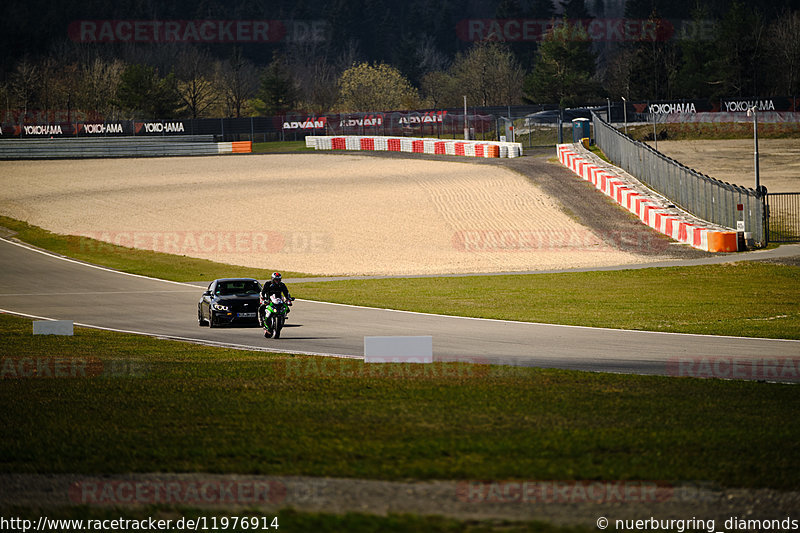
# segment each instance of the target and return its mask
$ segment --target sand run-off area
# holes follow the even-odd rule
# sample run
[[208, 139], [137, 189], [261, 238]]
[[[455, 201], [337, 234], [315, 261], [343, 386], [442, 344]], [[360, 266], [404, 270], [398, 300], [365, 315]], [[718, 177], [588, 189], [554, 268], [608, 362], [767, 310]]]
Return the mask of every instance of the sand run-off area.
[[614, 265], [657, 260], [618, 251], [565, 214], [558, 204], [521, 175], [499, 166], [456, 162], [323, 154], [164, 158], [0, 162], [0, 213], [59, 233], [88, 236], [112, 243], [253, 267], [327, 275], [401, 275], [521, 271]]
[[[755, 188], [754, 140], [750, 139], [735, 139], [731, 140], [670, 141], [658, 141], [658, 150], [668, 156], [707, 175], [726, 182], [750, 188]], [[769, 192], [800, 192], [800, 139], [759, 139], [759, 164], [760, 184], [766, 186]]]

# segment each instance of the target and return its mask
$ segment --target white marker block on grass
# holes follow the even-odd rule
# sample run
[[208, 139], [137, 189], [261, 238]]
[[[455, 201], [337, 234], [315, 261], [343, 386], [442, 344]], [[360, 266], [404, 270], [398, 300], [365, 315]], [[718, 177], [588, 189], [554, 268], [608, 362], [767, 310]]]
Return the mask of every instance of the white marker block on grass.
[[374, 337], [364, 336], [364, 363], [433, 363], [432, 336], [390, 336]]
[[54, 321], [33, 321], [33, 335], [58, 335], [73, 336], [73, 321], [59, 320]]

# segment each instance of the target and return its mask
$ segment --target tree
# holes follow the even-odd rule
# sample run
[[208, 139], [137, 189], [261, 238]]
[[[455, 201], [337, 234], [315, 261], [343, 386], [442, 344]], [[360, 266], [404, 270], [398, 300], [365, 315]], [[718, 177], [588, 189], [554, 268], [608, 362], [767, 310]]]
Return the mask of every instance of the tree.
[[715, 76], [713, 83], [716, 89], [712, 95], [713, 97], [750, 96], [758, 96], [761, 85], [762, 72], [761, 67], [763, 60], [762, 54], [765, 37], [765, 26], [762, 16], [737, 0], [732, 5], [718, 26], [716, 45], [716, 59], [713, 70]]
[[585, 4], [585, 0], [562, 0], [561, 5], [565, 18], [572, 20], [581, 19], [586, 19], [591, 18]]
[[631, 100], [631, 85], [635, 67], [634, 58], [636, 53], [634, 49], [630, 48], [621, 48], [609, 59], [607, 65], [605, 73], [604, 84], [609, 96], [615, 99], [622, 97]]
[[429, 72], [446, 69], [449, 63], [448, 59], [438, 48], [434, 36], [426, 34], [410, 35], [401, 38], [394, 55], [396, 59], [391, 63], [396, 66], [413, 85], [419, 86], [423, 77]]
[[[520, 21], [527, 19], [536, 19], [540, 21], [549, 20], [552, 16], [553, 4], [539, 0], [535, 0], [532, 8], [523, 7], [521, 0], [500, 0], [497, 5], [494, 16], [498, 19], [509, 19]], [[507, 43], [508, 48], [514, 55], [518, 63], [522, 65], [532, 65], [534, 61], [537, 48], [537, 42], [524, 39], [514, 41], [512, 38], [512, 42]]]
[[588, 40], [576, 39], [573, 33], [573, 28], [565, 18], [562, 24], [555, 27], [547, 34], [539, 49], [538, 57], [534, 70], [525, 80], [524, 89], [526, 100], [532, 103], [557, 103], [563, 107], [575, 106], [600, 96], [601, 89], [597, 83], [592, 79], [595, 71], [595, 57]]
[[376, 64], [361, 63], [353, 66], [342, 73], [339, 79], [339, 106], [342, 111], [382, 111], [418, 108], [420, 101], [418, 92], [402, 74], [395, 68], [384, 63]]
[[787, 10], [770, 26], [768, 39], [771, 48], [774, 52], [774, 60], [776, 64], [773, 72], [778, 72], [775, 90], [782, 95], [796, 95], [800, 90], [800, 11], [791, 12]]
[[36, 97], [36, 90], [41, 76], [40, 69], [27, 57], [23, 57], [23, 59], [17, 63], [15, 70], [11, 73], [9, 84], [10, 94], [14, 97], [17, 102], [17, 107], [22, 111], [23, 117], [32, 106]]
[[[714, 48], [709, 41], [700, 39], [696, 34], [686, 38], [682, 38], [678, 45], [681, 52], [682, 61], [678, 72], [677, 81], [679, 94], [683, 98], [701, 98], [707, 95], [710, 87], [708, 74], [716, 54]], [[703, 20], [710, 18], [706, 6], [701, 6], [693, 12], [692, 20], [695, 27], [699, 27]]]
[[442, 71], [432, 71], [424, 75], [421, 82], [421, 87], [425, 100], [424, 106], [433, 108], [454, 107], [458, 102], [454, 101], [460, 97], [457, 83], [455, 79], [447, 73]]
[[256, 96], [259, 102], [255, 107], [261, 114], [269, 116], [282, 114], [295, 108], [298, 103], [300, 95], [294, 80], [283, 59], [276, 56], [261, 77], [259, 90]]
[[502, 105], [510, 105], [522, 102], [522, 93], [521, 88], [525, 74], [508, 48], [498, 43], [481, 42], [476, 44], [465, 54], [459, 55], [450, 70], [451, 75], [462, 95], [466, 95], [469, 101], [481, 106]]
[[236, 117], [241, 117], [246, 104], [253, 96], [258, 84], [258, 76], [255, 67], [243, 57], [241, 49], [237, 47], [228, 62], [223, 65], [220, 75], [223, 82], [223, 90], [225, 99], [226, 115]]
[[177, 115], [181, 104], [174, 72], [163, 78], [159, 78], [157, 70], [145, 65], [135, 64], [127, 67], [121, 76], [116, 93], [116, 101], [120, 108], [131, 116], [137, 116], [141, 118], [171, 118]]
[[82, 64], [79, 72], [80, 80], [79, 85], [81, 89], [78, 99], [78, 107], [86, 112], [90, 117], [103, 119], [111, 116], [115, 110], [115, 97], [125, 66], [120, 59], [106, 60], [99, 57], [95, 57]]
[[519, 104], [523, 101], [522, 86], [525, 74], [514, 55], [505, 44], [490, 42], [478, 42], [466, 53], [458, 55], [448, 71], [431, 71], [424, 76], [421, 82], [421, 86], [427, 105], [434, 107], [461, 107], [464, 95], [472, 105], [486, 106]]
[[336, 67], [326, 60], [322, 54], [317, 52], [318, 46], [297, 46], [289, 50], [288, 67], [297, 83], [300, 101], [298, 106], [313, 112], [324, 112], [333, 108], [338, 98], [338, 82], [339, 72]]
[[422, 35], [417, 42], [417, 47], [415, 52], [415, 56], [419, 62], [419, 67], [421, 71], [425, 73], [444, 70], [448, 67], [450, 60], [437, 47], [434, 36], [430, 35]]
[[626, 49], [631, 51], [629, 57], [631, 64], [629, 83], [631, 98], [645, 100], [670, 99], [674, 97], [674, 87], [678, 79], [679, 61], [678, 45], [668, 39], [670, 25], [662, 17], [657, 10], [653, 9], [646, 22], [651, 31], [646, 32], [642, 39], [628, 45]]
[[198, 118], [217, 104], [221, 97], [218, 85], [215, 81], [213, 71], [209, 71], [209, 66], [212, 62], [209, 54], [203, 50], [199, 50], [195, 45], [181, 50], [178, 57], [177, 87], [183, 103], [192, 119]]

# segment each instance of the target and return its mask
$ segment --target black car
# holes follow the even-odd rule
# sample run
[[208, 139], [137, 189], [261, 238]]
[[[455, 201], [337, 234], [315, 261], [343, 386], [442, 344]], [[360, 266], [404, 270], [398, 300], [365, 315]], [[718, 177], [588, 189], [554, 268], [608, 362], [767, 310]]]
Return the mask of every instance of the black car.
[[227, 278], [214, 280], [203, 294], [198, 306], [198, 321], [200, 326], [215, 327], [222, 324], [258, 324], [257, 312], [259, 307], [259, 301], [261, 286], [257, 279], [245, 278]]

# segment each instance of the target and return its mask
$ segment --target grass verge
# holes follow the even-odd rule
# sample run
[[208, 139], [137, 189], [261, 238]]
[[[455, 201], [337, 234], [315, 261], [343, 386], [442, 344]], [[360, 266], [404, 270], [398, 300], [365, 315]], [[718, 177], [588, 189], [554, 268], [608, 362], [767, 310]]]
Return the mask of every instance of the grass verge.
[[753, 262], [741, 262], [732, 264], [576, 273], [440, 278], [386, 279], [293, 284], [292, 292], [301, 298], [372, 307], [386, 307], [410, 311], [522, 321], [654, 331], [796, 339], [800, 338], [800, 267]]
[[[733, 139], [753, 139], [753, 127], [751, 122], [743, 122], [741, 123], [674, 123], [657, 125], [657, 132], [659, 140], [710, 140]], [[769, 139], [800, 138], [800, 124], [794, 123], [759, 123], [758, 138]], [[653, 141], [653, 125], [628, 125], [628, 134], [637, 141]], [[619, 124], [615, 124], [618, 129], [622, 129]]]
[[0, 314], [0, 377], [1, 471], [27, 473], [207, 472], [322, 476], [375, 479], [562, 480], [704, 480], [724, 486], [799, 489], [800, 458], [794, 447], [800, 439], [800, 426], [791, 422], [800, 408], [796, 386], [753, 382], [587, 373], [572, 371], [449, 363], [426, 365], [366, 365], [360, 361], [229, 350], [81, 328], [74, 337], [32, 336], [30, 320]]
[[610, 164], [611, 162], [600, 148], [600, 147], [595, 144], [591, 144], [589, 148], [589, 152], [590, 151], [596, 155], [605, 162]]
[[299, 141], [278, 141], [262, 142], [258, 143], [254, 142], [252, 145], [252, 153], [284, 153], [307, 152], [314, 152], [314, 148], [307, 148], [304, 140]]
[[[35, 226], [4, 216], [0, 216], [0, 226], [16, 232], [16, 238], [32, 245], [52, 252], [83, 261], [130, 273], [182, 282], [195, 281], [208, 281], [223, 277], [253, 277], [259, 279], [269, 279], [274, 270], [266, 269], [255, 269], [241, 266], [229, 265], [207, 260], [120, 246], [85, 237], [56, 234]], [[298, 277], [307, 275], [293, 272], [284, 272], [287, 277]], [[275, 269], [280, 270], [276, 264]]]

